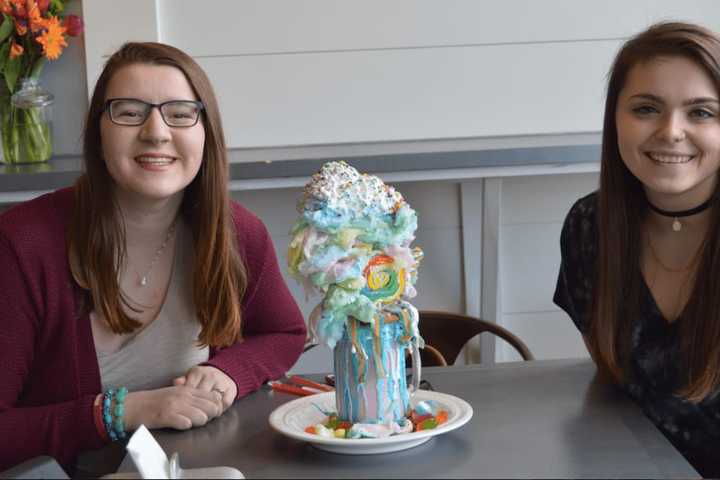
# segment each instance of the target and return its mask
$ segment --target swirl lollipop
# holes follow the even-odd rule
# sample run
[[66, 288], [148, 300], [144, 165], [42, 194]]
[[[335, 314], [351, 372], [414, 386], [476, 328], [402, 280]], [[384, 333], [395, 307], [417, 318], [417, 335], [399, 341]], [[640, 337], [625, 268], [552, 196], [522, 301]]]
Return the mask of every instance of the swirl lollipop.
[[372, 257], [363, 271], [366, 280], [366, 284], [360, 292], [374, 302], [391, 303], [399, 299], [405, 291], [405, 272], [403, 268], [397, 265], [393, 257], [383, 254]]

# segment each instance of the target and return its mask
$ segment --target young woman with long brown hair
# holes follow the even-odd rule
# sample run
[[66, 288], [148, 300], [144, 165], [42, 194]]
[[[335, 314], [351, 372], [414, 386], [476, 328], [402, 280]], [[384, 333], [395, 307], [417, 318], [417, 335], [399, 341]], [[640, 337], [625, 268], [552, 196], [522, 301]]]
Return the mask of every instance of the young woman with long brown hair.
[[111, 440], [121, 439], [138, 426], [185, 429], [204, 424], [223, 413], [233, 401], [286, 372], [300, 356], [305, 338], [305, 323], [281, 276], [270, 236], [259, 219], [229, 199], [227, 158], [218, 104], [206, 74], [189, 56], [170, 46], [154, 43], [129, 43], [111, 56], [98, 80], [90, 104], [84, 135], [84, 172], [74, 187], [60, 190], [12, 208], [0, 217], [0, 366], [0, 471], [33, 456], [51, 455], [70, 469], [78, 452], [99, 447]]
[[703, 27], [681, 23], [657, 24], [626, 42], [618, 54], [610, 72], [605, 111], [599, 191], [577, 201], [566, 218], [561, 237], [562, 262], [554, 300], [576, 323], [599, 370], [624, 388], [642, 407], [650, 419], [704, 476], [720, 477], [720, 462], [717, 455], [720, 438], [720, 212], [718, 172], [720, 168], [720, 37]]

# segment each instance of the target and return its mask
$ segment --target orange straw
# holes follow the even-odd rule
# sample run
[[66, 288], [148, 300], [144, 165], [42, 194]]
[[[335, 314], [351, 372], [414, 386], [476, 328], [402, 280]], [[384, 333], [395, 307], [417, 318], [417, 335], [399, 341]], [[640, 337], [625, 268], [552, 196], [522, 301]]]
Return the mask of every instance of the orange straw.
[[289, 381], [295, 384], [309, 387], [327, 392], [334, 391], [333, 387], [315, 382], [311, 380], [295, 375], [289, 377]]
[[323, 392], [321, 392], [303, 387], [285, 384], [280, 382], [269, 382], [269, 384], [273, 390], [296, 395], [301, 396], [308, 396]]

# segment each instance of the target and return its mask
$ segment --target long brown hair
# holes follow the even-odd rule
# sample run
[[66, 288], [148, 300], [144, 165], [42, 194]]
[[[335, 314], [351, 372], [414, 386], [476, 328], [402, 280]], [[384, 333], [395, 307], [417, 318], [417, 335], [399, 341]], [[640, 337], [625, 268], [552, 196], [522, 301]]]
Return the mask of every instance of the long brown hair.
[[118, 334], [133, 332], [141, 324], [125, 312], [122, 307], [127, 302], [118, 285], [119, 271], [126, 253], [124, 224], [114, 195], [114, 182], [107, 169], [101, 144], [100, 122], [110, 80], [118, 70], [132, 64], [145, 64], [171, 66], [181, 71], [204, 106], [202, 121], [205, 131], [205, 141], [201, 169], [184, 193], [180, 212], [189, 224], [193, 235], [193, 298], [198, 320], [202, 327], [198, 343], [215, 347], [227, 346], [241, 339], [241, 303], [247, 284], [246, 270], [238, 252], [228, 190], [228, 162], [217, 100], [208, 78], [199, 65], [189, 56], [176, 48], [158, 43], [127, 43], [108, 59], [95, 87], [86, 120], [84, 135], [84, 173], [76, 182], [74, 211], [68, 234], [68, 253], [72, 275], [81, 288], [89, 291], [94, 309], [102, 314], [112, 331]]
[[[647, 212], [647, 204], [642, 184], [626, 167], [620, 156], [616, 120], [617, 102], [630, 70], [636, 65], [661, 57], [683, 57], [693, 61], [706, 71], [720, 92], [720, 38], [709, 30], [693, 24], [669, 22], [654, 25], [625, 43], [617, 55], [610, 71], [605, 108], [601, 155], [600, 188], [598, 198], [598, 235], [599, 249], [593, 319], [589, 340], [590, 349], [599, 366], [621, 382], [627, 380], [631, 325], [640, 313], [641, 283], [640, 259], [641, 247], [641, 223]], [[684, 384], [676, 393], [694, 401], [701, 401], [720, 386], [720, 268], [720, 208], [714, 207], [691, 295], [678, 323]]]

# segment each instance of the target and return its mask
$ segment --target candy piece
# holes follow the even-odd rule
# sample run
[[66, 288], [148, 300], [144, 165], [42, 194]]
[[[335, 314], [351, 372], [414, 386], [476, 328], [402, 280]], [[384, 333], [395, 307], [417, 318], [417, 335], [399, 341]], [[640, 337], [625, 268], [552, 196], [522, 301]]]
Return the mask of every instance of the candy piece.
[[413, 429], [413, 424], [410, 420], [406, 419], [401, 419], [401, 420], [398, 425], [399, 429], [396, 432], [396, 434], [412, 433]]
[[414, 410], [419, 415], [428, 415], [435, 416], [438, 411], [438, 407], [437, 403], [433, 400], [425, 400], [417, 403]]
[[326, 428], [325, 426], [321, 424], [317, 424], [316, 426], [315, 424], [315, 433], [320, 436], [323, 437], [329, 438], [333, 438], [335, 437], [334, 430]]
[[410, 418], [411, 422], [415, 424], [419, 424], [428, 419], [432, 418], [432, 415], [428, 414], [422, 415], [418, 414], [416, 411], [412, 411]]
[[327, 428], [332, 429], [334, 430], [338, 428], [338, 419], [336, 415], [333, 415], [329, 416], [328, 420], [325, 425]]
[[363, 272], [368, 282], [360, 292], [374, 302], [391, 303], [398, 299], [405, 291], [405, 273], [404, 269], [396, 264], [395, 259], [383, 254], [379, 254], [370, 259]]
[[438, 425], [445, 423], [448, 419], [448, 412], [443, 410], [441, 410], [436, 417], [436, 418]]
[[421, 431], [426, 430], [433, 429], [437, 427], [437, 421], [435, 418], [431, 417], [416, 425], [416, 431]]
[[[305, 428], [305, 432], [331, 438], [347, 438], [351, 439], [366, 438], [385, 438], [392, 435], [411, 433], [414, 429], [417, 431], [424, 429], [434, 428], [433, 423], [439, 424], [434, 417], [428, 416], [418, 417], [421, 421], [416, 425], [408, 418], [404, 418], [397, 422], [392, 421], [382, 424], [372, 424], [362, 423], [352, 424], [349, 422], [339, 420], [335, 414], [331, 414], [327, 419], [325, 424], [319, 424]], [[447, 417], [447, 412], [442, 411], [439, 413], [445, 415], [445, 422]], [[336, 427], [330, 428], [331, 423]]]

